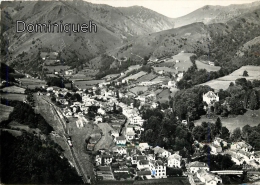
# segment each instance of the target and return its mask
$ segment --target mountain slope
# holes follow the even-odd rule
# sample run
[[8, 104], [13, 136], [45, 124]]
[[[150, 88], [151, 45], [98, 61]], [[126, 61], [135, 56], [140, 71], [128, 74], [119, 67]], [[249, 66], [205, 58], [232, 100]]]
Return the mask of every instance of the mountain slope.
[[[137, 60], [142, 60], [134, 55], [137, 55], [143, 57], [147, 56], [151, 56], [159, 58], [166, 56], [171, 56], [178, 53], [182, 51], [188, 52], [203, 53], [207, 54], [209, 50], [209, 46], [213, 53], [214, 52], [220, 49], [215, 49], [221, 44], [226, 47], [225, 42], [221, 40], [224, 35], [226, 39], [231, 40], [232, 43], [229, 43], [228, 47], [230, 48], [240, 46], [256, 37], [260, 35], [258, 30], [260, 23], [259, 19], [260, 13], [260, 8], [249, 11], [246, 13], [229, 20], [226, 24], [220, 23], [215, 23], [207, 25], [201, 22], [199, 23], [194, 23], [181, 27], [154, 33], [148, 35], [140, 36], [130, 41], [121, 47], [108, 53], [111, 55], [117, 56], [117, 58], [125, 57], [129, 57], [133, 58]], [[227, 49], [226, 52], [230, 52], [230, 49]]]
[[[135, 36], [146, 34], [150, 32], [158, 31], [174, 27], [169, 18], [166, 17], [147, 9], [140, 7], [135, 9], [140, 9], [142, 13], [137, 17], [131, 16], [131, 12], [135, 13], [131, 7], [126, 9], [113, 7], [106, 5], [93, 4], [82, 1], [77, 1], [73, 2], [69, 1], [55, 1], [51, 2], [45, 1], [35, 1], [33, 2], [3, 2], [2, 5], [6, 9], [1, 13], [4, 18], [3, 39], [7, 44], [2, 47], [8, 48], [9, 59], [7, 59], [8, 63], [12, 63], [23, 68], [28, 66], [32, 69], [39, 66], [38, 57], [39, 51], [46, 50], [51, 50], [61, 52], [61, 57], [67, 65], [76, 60], [80, 60], [84, 63], [93, 58], [111, 49], [118, 47]], [[87, 23], [91, 20], [97, 25], [98, 33], [72, 33], [71, 36], [65, 33], [24, 33], [16, 33], [16, 20], [22, 20], [27, 23], [48, 23], [49, 20], [52, 23], [63, 21], [63, 24], [68, 23]], [[33, 66], [28, 64], [33, 62]]]
[[175, 27], [179, 27], [196, 22], [202, 22], [206, 24], [217, 23], [225, 23], [233, 18], [243, 14], [259, 8], [260, 6], [260, 1], [257, 1], [252, 3], [246, 4], [237, 5], [221, 6], [215, 6], [207, 5], [192, 12], [184, 16], [177, 18], [174, 19]]
[[120, 7], [118, 8], [123, 14], [128, 16], [133, 21], [142, 25], [143, 29], [147, 31], [147, 33], [157, 32], [160, 31], [170, 29], [174, 27], [174, 23], [172, 19], [158, 13], [149, 9], [145, 8], [141, 6], [133, 6], [129, 7]]

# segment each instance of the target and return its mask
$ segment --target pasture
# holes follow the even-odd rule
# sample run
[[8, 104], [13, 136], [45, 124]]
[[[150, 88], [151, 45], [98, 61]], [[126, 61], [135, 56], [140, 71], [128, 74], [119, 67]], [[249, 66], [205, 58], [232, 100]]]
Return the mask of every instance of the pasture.
[[[232, 73], [226, 76], [218, 78], [214, 80], [207, 82], [199, 85], [207, 85], [216, 90], [217, 93], [220, 89], [226, 90], [231, 82], [235, 82], [236, 79], [240, 78], [245, 78], [248, 80], [253, 80], [255, 79], [260, 80], [260, 66], [242, 66], [242, 67], [236, 70]], [[243, 74], [243, 73], [245, 70], [247, 71], [249, 76], [248, 77], [244, 77]]]
[[9, 100], [13, 100], [22, 101], [26, 99], [27, 95], [22, 94], [18, 94], [6, 93], [2, 93], [1, 95], [1, 99], [2, 98]]
[[10, 106], [5, 106], [7, 105], [0, 104], [0, 111], [1, 109], [0, 114], [0, 122], [5, 121], [3, 120], [8, 120], [10, 114], [13, 110], [14, 108]]
[[50, 72], [56, 72], [54, 71], [59, 72], [61, 70], [65, 70], [70, 69], [70, 66], [64, 65], [58, 65], [56, 66], [44, 66], [44, 69], [46, 69]]
[[105, 82], [105, 80], [85, 80], [81, 81], [74, 81], [74, 86], [75, 84], [78, 88], [82, 89], [85, 89], [89, 86], [97, 85], [97, 84]]
[[136, 80], [141, 77], [147, 74], [146, 72], [142, 71], [139, 72], [133, 75], [127, 76], [129, 77], [124, 78], [124, 80], [132, 80], [130, 79]]
[[212, 71], [216, 71], [220, 70], [221, 67], [219, 66], [212, 66], [204, 63], [198, 60], [195, 61], [195, 62], [198, 69], [205, 69], [209, 72]]
[[[235, 128], [239, 127], [242, 129], [244, 125], [257, 126], [259, 123], [260, 125], [260, 109], [258, 110], [249, 110], [243, 115], [239, 115], [235, 117], [227, 118], [221, 118], [222, 126], [224, 126], [228, 128], [231, 133]], [[210, 122], [215, 123], [217, 118], [213, 119], [209, 119], [205, 116], [204, 116], [200, 118], [202, 119], [197, 120], [194, 122], [195, 126], [200, 125], [201, 125], [202, 122]], [[253, 115], [255, 116], [252, 116]]]
[[153, 73], [148, 73], [150, 74], [147, 74], [137, 79], [137, 82], [140, 82], [149, 81], [157, 77], [157, 75]]
[[25, 89], [17, 86], [9, 86], [11, 87], [6, 87], [2, 89], [1, 88], [2, 92], [9, 93], [15, 93], [24, 94], [25, 93]]
[[144, 86], [137, 86], [135, 87], [130, 89], [129, 91], [132, 92], [137, 95], [139, 91], [140, 92], [144, 92], [148, 90], [148, 87]]

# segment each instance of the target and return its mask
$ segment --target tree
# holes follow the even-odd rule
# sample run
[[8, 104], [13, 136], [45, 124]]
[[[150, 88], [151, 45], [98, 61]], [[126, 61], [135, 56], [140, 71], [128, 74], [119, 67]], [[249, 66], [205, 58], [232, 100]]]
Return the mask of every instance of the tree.
[[249, 76], [247, 71], [246, 70], [243, 72], [243, 76], [248, 77]]
[[259, 105], [258, 98], [255, 91], [252, 91], [250, 95], [249, 106], [249, 107], [251, 110], [255, 110], [259, 108]]
[[219, 117], [218, 117], [215, 123], [216, 133], [219, 134], [221, 133], [222, 129], [222, 123]]
[[220, 138], [224, 139], [228, 139], [230, 137], [230, 133], [228, 129], [226, 127], [222, 127], [221, 132]]
[[240, 127], [236, 127], [238, 128], [234, 129], [232, 136], [233, 141], [238, 141], [241, 137], [242, 133], [241, 135], [241, 131]]

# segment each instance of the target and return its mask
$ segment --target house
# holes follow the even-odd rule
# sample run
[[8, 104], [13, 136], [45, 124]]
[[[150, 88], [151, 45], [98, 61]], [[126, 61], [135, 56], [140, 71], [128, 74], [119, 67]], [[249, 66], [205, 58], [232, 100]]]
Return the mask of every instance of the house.
[[175, 87], [176, 87], [176, 82], [174, 81], [169, 81], [168, 84], [168, 88]]
[[128, 125], [126, 129], [126, 140], [129, 141], [134, 139], [135, 137], [135, 135], [134, 126]]
[[142, 151], [149, 149], [151, 147], [147, 144], [149, 143], [139, 143], [139, 150]]
[[147, 179], [151, 179], [152, 178], [151, 175], [151, 171], [149, 170], [145, 170], [143, 171], [136, 171], [136, 176], [142, 177], [146, 177]]
[[97, 155], [96, 158], [95, 162], [96, 160], [96, 165], [107, 165], [111, 163], [112, 163], [112, 156], [110, 155]]
[[111, 133], [111, 137], [112, 135], [115, 139], [114, 140], [118, 137], [119, 137], [119, 132], [116, 130], [112, 130]]
[[134, 116], [130, 118], [130, 124], [135, 125], [137, 125], [142, 126], [144, 122], [144, 121], [141, 116]]
[[123, 136], [118, 136], [120, 137], [116, 137], [116, 144], [119, 145], [125, 145], [126, 143], [126, 138]]
[[172, 154], [166, 150], [165, 149], [158, 146], [157, 145], [154, 149], [153, 147], [154, 154], [159, 156], [160, 157], [165, 157], [166, 158], [170, 156]]
[[195, 161], [190, 163], [187, 165], [187, 170], [191, 173], [196, 173], [198, 170], [203, 169], [207, 171], [209, 171], [209, 167], [206, 163]]
[[95, 122], [98, 123], [102, 123], [103, 122], [103, 118], [100, 116], [96, 116], [95, 118]]
[[110, 180], [114, 180], [114, 176], [112, 170], [110, 166], [100, 166], [96, 168], [96, 173], [97, 179]]
[[212, 66], [215, 66], [215, 63], [210, 61], [208, 61], [208, 64]]
[[117, 146], [117, 153], [122, 155], [127, 154], [127, 151], [125, 147], [123, 147], [119, 146], [118, 148]]
[[147, 157], [142, 155], [133, 155], [135, 156], [131, 157], [131, 162], [132, 164], [136, 164], [139, 162], [137, 161], [143, 160], [147, 160]]
[[73, 75], [73, 70], [66, 70], [65, 73], [65, 75]]
[[210, 153], [211, 152], [213, 154], [217, 154], [222, 152], [222, 147], [219, 145], [212, 143], [214, 144], [210, 144], [209, 146], [211, 149]]
[[239, 142], [232, 143], [230, 149], [235, 150], [239, 150], [240, 149], [246, 152], [249, 152], [252, 148], [252, 146], [247, 143], [243, 141]]
[[139, 160], [137, 163], [137, 169], [140, 170], [149, 169], [149, 161], [147, 160]]
[[218, 146], [221, 146], [221, 142], [225, 148], [227, 146], [227, 142], [220, 138], [216, 137], [215, 138], [213, 142], [213, 144], [214, 144]]
[[197, 176], [199, 178], [201, 182], [205, 183], [205, 185], [216, 185], [222, 183], [222, 179], [217, 175], [216, 175], [209, 171], [203, 170], [205, 169], [200, 169], [199, 171], [198, 169]]
[[155, 178], [167, 178], [166, 173], [166, 165], [160, 160], [153, 160], [155, 161], [150, 161], [149, 166], [151, 173], [151, 175]]
[[219, 100], [219, 96], [214, 93], [213, 91], [210, 91], [205, 94], [203, 92], [203, 101], [207, 103], [209, 105], [215, 102], [218, 102]]
[[175, 154], [169, 156], [167, 160], [168, 160], [167, 166], [170, 167], [182, 168], [181, 167], [181, 163], [182, 157], [179, 155], [175, 153]]

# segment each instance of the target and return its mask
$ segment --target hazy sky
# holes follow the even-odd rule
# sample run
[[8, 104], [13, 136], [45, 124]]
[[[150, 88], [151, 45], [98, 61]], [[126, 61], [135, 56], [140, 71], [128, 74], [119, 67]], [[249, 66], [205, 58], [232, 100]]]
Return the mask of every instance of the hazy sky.
[[85, 0], [92, 3], [101, 4], [106, 4], [117, 7], [124, 7], [136, 5], [145, 7], [172, 18], [179, 17], [187, 14], [205, 5], [219, 5], [226, 6], [232, 4], [239, 4], [250, 3], [258, 0]]

